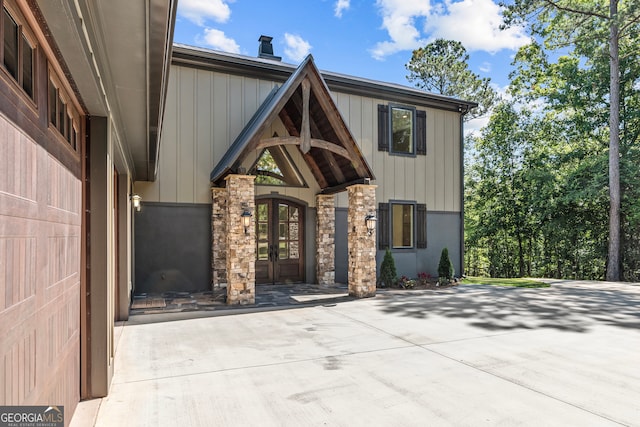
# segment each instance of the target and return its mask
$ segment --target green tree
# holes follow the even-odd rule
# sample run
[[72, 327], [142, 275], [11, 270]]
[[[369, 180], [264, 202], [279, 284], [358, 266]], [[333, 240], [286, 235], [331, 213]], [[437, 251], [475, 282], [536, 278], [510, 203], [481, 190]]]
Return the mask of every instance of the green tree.
[[381, 266], [380, 282], [382, 283], [384, 287], [390, 287], [396, 282], [397, 274], [394, 259], [390, 250], [387, 247]]
[[467, 120], [487, 114], [497, 101], [498, 97], [495, 91], [490, 85], [490, 79], [481, 77], [470, 70], [468, 64], [469, 56], [461, 42], [451, 40], [437, 39], [435, 41], [413, 51], [411, 59], [405, 66], [409, 72], [407, 79], [417, 87], [423, 90], [478, 103], [478, 107], [472, 110], [469, 115], [465, 116]]
[[620, 165], [620, 124], [621, 98], [621, 83], [620, 60], [625, 57], [620, 55], [620, 46], [625, 44], [625, 39], [637, 37], [640, 14], [640, 0], [611, 0], [606, 4], [592, 0], [577, 2], [573, 0], [517, 0], [513, 3], [505, 6], [505, 26], [527, 24], [533, 34], [543, 40], [546, 49], [556, 52], [570, 50], [570, 58], [597, 70], [597, 63], [608, 64], [608, 143], [609, 228], [608, 245], [607, 280], [619, 280], [621, 276], [620, 212], [621, 208]]
[[447, 248], [442, 248], [441, 255], [438, 266], [438, 273], [439, 279], [444, 279], [448, 280], [452, 279], [454, 274], [454, 270], [453, 265], [449, 257]]

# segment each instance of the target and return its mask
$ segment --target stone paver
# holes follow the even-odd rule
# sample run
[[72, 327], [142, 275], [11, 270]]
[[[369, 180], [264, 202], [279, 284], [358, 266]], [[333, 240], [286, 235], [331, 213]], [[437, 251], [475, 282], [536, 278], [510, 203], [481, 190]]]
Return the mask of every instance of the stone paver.
[[546, 289], [508, 289], [485, 286], [461, 286], [443, 291], [378, 292], [378, 297], [323, 305], [173, 321], [134, 315], [121, 329], [110, 396], [102, 400], [95, 425], [100, 426], [319, 426], [323, 425], [342, 426], [479, 426], [595, 426], [618, 425], [640, 426], [640, 285], [585, 282], [558, 282]]

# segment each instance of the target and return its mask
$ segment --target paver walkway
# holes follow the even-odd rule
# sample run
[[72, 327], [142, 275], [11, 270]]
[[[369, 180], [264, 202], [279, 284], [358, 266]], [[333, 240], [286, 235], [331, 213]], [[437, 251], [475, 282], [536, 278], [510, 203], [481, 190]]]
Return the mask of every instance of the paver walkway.
[[[106, 426], [453, 426], [598, 426], [617, 425], [640, 426], [640, 285], [587, 282], [559, 282], [546, 289], [516, 289], [481, 286], [461, 286], [442, 291], [381, 292], [374, 298], [307, 307], [171, 321], [137, 315], [120, 328], [113, 382], [108, 398], [83, 404], [72, 424]], [[99, 408], [96, 420], [83, 423], [90, 407]]]

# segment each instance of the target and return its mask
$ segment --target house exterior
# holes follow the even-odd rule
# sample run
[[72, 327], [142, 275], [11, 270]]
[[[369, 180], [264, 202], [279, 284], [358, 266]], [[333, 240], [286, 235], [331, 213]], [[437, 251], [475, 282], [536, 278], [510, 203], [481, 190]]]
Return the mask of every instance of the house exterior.
[[[387, 246], [393, 251], [399, 274], [414, 276], [422, 270], [434, 274], [441, 248], [448, 247], [457, 271], [462, 271], [462, 117], [473, 104], [404, 87], [319, 71], [311, 56], [298, 65], [285, 64], [275, 57], [268, 37], [261, 38], [260, 59], [171, 44], [177, 1], [83, 0], [0, 0], [0, 331], [0, 405], [63, 405], [67, 426], [79, 400], [107, 395], [113, 371], [114, 322], [127, 319], [133, 293], [202, 290], [226, 285], [229, 304], [252, 303], [259, 283], [349, 283], [350, 293], [361, 298], [375, 294], [376, 269]], [[143, 199], [141, 211], [133, 208], [139, 194]]]
[[114, 321], [126, 319], [133, 285], [132, 242], [133, 211], [130, 197], [136, 180], [154, 180], [157, 168], [157, 150], [163, 112], [176, 4], [175, 0], [148, 0], [140, 3], [127, 0], [0, 0], [0, 45], [0, 405], [64, 405], [67, 426], [79, 399], [106, 396], [113, 371]]
[[[254, 300], [231, 295], [237, 278], [237, 295], [261, 283], [349, 283], [351, 294], [354, 277], [366, 276], [365, 294], [375, 293], [376, 267], [381, 263], [386, 247], [392, 251], [399, 275], [414, 277], [422, 271], [436, 276], [441, 249], [447, 247], [457, 273], [462, 273], [463, 198], [463, 117], [475, 104], [396, 85], [320, 71], [311, 56], [298, 65], [285, 64], [274, 56], [270, 37], [261, 36], [258, 58], [174, 44], [160, 149], [158, 177], [154, 182], [135, 182], [135, 191], [144, 199], [142, 212], [136, 214], [136, 292], [155, 292], [173, 290], [196, 291], [227, 284], [228, 303], [250, 303]], [[371, 232], [364, 226], [366, 216], [377, 218], [377, 228]], [[361, 206], [351, 191], [368, 194]], [[240, 227], [243, 214], [250, 218], [250, 227]], [[231, 270], [239, 272], [236, 279], [226, 276]], [[363, 251], [372, 254], [355, 261]], [[368, 258], [375, 258], [374, 264], [366, 264]]]

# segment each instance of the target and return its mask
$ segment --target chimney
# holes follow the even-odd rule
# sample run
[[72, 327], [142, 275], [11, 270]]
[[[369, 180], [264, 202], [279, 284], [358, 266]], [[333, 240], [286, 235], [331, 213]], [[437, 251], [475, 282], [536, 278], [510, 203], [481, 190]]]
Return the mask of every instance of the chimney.
[[260, 44], [259, 47], [258, 57], [266, 59], [276, 60], [277, 61], [281, 61], [282, 58], [273, 54], [273, 47], [271, 42], [273, 38], [269, 36], [261, 35], [259, 39]]

